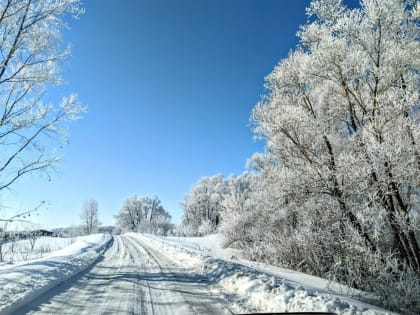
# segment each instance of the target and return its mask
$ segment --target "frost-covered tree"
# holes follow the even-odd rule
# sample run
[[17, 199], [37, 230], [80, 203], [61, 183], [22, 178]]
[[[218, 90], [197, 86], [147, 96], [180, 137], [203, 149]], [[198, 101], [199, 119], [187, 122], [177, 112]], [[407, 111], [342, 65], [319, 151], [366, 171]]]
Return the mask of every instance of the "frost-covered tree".
[[[256, 133], [267, 141], [266, 153], [254, 161], [258, 169], [258, 189], [253, 198], [256, 212], [264, 213], [265, 222], [255, 221], [257, 226], [251, 240], [256, 252], [264, 229], [266, 243], [272, 244], [267, 250], [277, 252], [264, 257], [278, 257], [281, 262], [321, 275], [330, 275], [335, 279], [366, 289], [386, 290], [385, 279], [395, 279], [401, 275], [415, 275], [410, 279], [417, 279], [420, 272], [419, 223], [420, 207], [420, 178], [419, 115], [420, 57], [418, 12], [415, 1], [391, 0], [363, 0], [359, 9], [347, 9], [341, 1], [331, 0], [313, 1], [307, 11], [311, 21], [299, 30], [300, 46], [280, 62], [266, 79], [267, 93], [254, 109], [252, 116]], [[405, 296], [405, 305], [415, 305], [415, 298], [406, 291], [399, 296]], [[388, 270], [388, 276], [382, 277], [384, 270]], [[399, 288], [410, 287], [405, 283]]]
[[66, 136], [65, 128], [68, 122], [79, 118], [84, 109], [80, 104], [75, 93], [63, 98], [60, 103], [55, 105], [44, 99], [48, 86], [61, 84], [60, 71], [61, 62], [70, 54], [69, 48], [62, 43], [60, 31], [66, 27], [65, 16], [77, 17], [82, 11], [78, 0], [0, 0], [0, 7], [0, 168], [0, 191], [10, 186], [18, 179], [26, 174], [37, 171], [43, 171], [48, 172], [59, 160], [51, 145], [53, 139], [61, 139]]
[[257, 184], [256, 177], [251, 174], [245, 172], [239, 176], [230, 176], [225, 181], [225, 189], [222, 202], [221, 215], [222, 220], [220, 230], [223, 233], [225, 246], [241, 248], [243, 249], [248, 247], [252, 241], [251, 235], [254, 231], [255, 221], [259, 219], [261, 213], [256, 212], [253, 202], [253, 194]]
[[[409, 1], [389, 0], [366, 0], [361, 2], [361, 9], [348, 10], [338, 1], [313, 1], [307, 13], [316, 20], [302, 27], [299, 33], [301, 40], [300, 47], [279, 64], [267, 78], [268, 95], [257, 105], [253, 112], [256, 132], [267, 140], [267, 148], [289, 172], [294, 195], [302, 202], [310, 203], [313, 210], [326, 207], [329, 212], [339, 210], [337, 214], [348, 226], [342, 228], [343, 236], [349, 227], [371, 253], [381, 250], [392, 250], [404, 261], [413, 268], [420, 272], [420, 251], [413, 221], [419, 213], [419, 189], [420, 171], [418, 114], [419, 84], [419, 30]], [[297, 185], [293, 180], [304, 181], [305, 185]]]
[[171, 221], [171, 216], [164, 208], [161, 204], [161, 202], [157, 196], [149, 197], [139, 197], [136, 195], [127, 198], [119, 212], [115, 215], [116, 221], [116, 226], [123, 231], [131, 231], [156, 234], [165, 235], [169, 232], [172, 226]]
[[171, 216], [168, 211], [165, 210], [160, 200], [156, 195], [152, 197], [148, 197], [142, 198], [142, 204], [144, 219], [140, 222], [139, 227], [139, 231], [147, 233], [162, 235], [166, 235], [170, 230], [172, 225], [171, 222]]
[[81, 215], [80, 215], [85, 232], [88, 235], [95, 233], [97, 233], [100, 223], [98, 217], [98, 202], [94, 199], [87, 199], [84, 203], [82, 208]]
[[116, 226], [120, 227], [122, 231], [136, 231], [140, 223], [144, 216], [142, 210], [141, 202], [139, 198], [135, 194], [135, 196], [127, 198], [124, 202], [123, 206], [115, 216], [116, 222]]
[[308, 23], [299, 29], [300, 44], [286, 59], [282, 60], [266, 78], [267, 93], [253, 110], [252, 119], [255, 133], [266, 141], [265, 153], [252, 156], [248, 172], [241, 176], [228, 179], [213, 177], [200, 180], [185, 199], [183, 227], [186, 234], [199, 235], [215, 231], [219, 226], [227, 245], [241, 248], [251, 259], [262, 260], [304, 271], [344, 283], [352, 287], [374, 292], [381, 297], [384, 305], [407, 314], [419, 314], [418, 285], [420, 278], [420, 138], [420, 108], [419, 97], [420, 75], [419, 13], [417, 1], [407, 0], [362, 0], [359, 8], [347, 9], [340, 0], [313, 0], [308, 10]]
[[194, 185], [190, 194], [186, 196], [182, 206], [184, 213], [182, 224], [184, 234], [189, 235], [202, 235], [215, 232], [221, 223], [221, 212], [223, 208], [223, 199], [226, 192], [226, 187], [223, 175], [217, 175], [210, 177], [204, 177], [201, 179]]

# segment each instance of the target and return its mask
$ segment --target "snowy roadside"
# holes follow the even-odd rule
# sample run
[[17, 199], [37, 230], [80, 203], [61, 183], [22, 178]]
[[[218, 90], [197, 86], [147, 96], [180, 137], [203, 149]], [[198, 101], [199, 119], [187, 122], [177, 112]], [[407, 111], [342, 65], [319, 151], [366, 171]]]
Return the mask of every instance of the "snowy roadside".
[[[343, 293], [345, 287], [320, 278], [289, 270], [256, 263], [237, 258], [234, 251], [222, 249], [218, 235], [207, 238], [191, 238], [159, 237], [134, 233], [130, 233], [131, 237], [135, 237], [171, 258], [175, 263], [186, 268], [200, 273], [221, 289], [221, 293], [228, 293], [230, 301], [235, 296], [236, 300], [231, 301], [237, 309], [242, 309], [244, 304], [252, 311], [256, 310], [262, 312], [285, 312], [312, 311], [333, 312], [339, 315], [374, 315], [397, 314], [352, 298]], [[362, 291], [355, 294], [361, 295]]]
[[2, 245], [2, 262], [0, 262], [0, 268], [5, 265], [14, 265], [31, 260], [42, 258], [53, 252], [64, 248], [70, 245], [80, 237], [70, 238], [66, 238], [47, 236], [41, 236], [36, 238], [21, 239], [12, 241], [4, 242]]
[[17, 264], [0, 267], [0, 315], [11, 314], [17, 309], [35, 299], [56, 286], [85, 270], [95, 262], [109, 245], [112, 237], [108, 235], [97, 234], [79, 238], [74, 244], [57, 251], [51, 253], [43, 258], [38, 259]]

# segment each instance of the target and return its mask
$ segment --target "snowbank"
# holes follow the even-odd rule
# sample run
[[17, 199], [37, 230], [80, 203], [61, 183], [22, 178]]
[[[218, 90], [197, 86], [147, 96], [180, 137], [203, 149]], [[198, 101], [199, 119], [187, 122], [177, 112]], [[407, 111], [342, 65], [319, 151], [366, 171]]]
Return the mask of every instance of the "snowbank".
[[0, 267], [0, 315], [11, 314], [20, 307], [32, 301], [54, 287], [83, 271], [93, 264], [109, 245], [112, 237], [99, 234], [79, 238], [74, 244], [57, 251], [51, 253], [43, 258], [14, 265]]
[[[168, 256], [177, 264], [200, 273], [220, 288], [222, 292], [236, 296], [238, 305], [245, 303], [252, 310], [257, 310], [263, 312], [297, 312], [312, 311], [333, 312], [340, 315], [375, 315], [396, 314], [365, 303], [347, 296], [338, 294], [338, 290], [343, 290], [343, 286], [329, 282], [327, 280], [284, 269], [261, 264], [257, 264], [232, 256], [232, 250], [223, 251], [220, 236], [205, 237], [202, 242], [199, 238], [179, 238], [173, 237], [167, 238], [148, 235], [131, 233], [130, 235], [137, 238]], [[285, 273], [288, 277], [284, 277]]]

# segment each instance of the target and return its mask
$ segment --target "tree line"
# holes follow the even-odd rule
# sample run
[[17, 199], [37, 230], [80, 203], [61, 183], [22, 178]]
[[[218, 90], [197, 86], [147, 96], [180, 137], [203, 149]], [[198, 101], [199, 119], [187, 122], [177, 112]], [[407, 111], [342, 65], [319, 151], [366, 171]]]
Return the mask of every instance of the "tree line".
[[420, 280], [420, 213], [419, 82], [419, 11], [415, 1], [385, 0], [363, 0], [360, 8], [348, 9], [339, 1], [320, 0], [312, 2], [307, 10], [309, 22], [299, 29], [300, 44], [266, 76], [266, 93], [252, 111], [251, 119], [255, 134], [266, 142], [265, 151], [250, 158], [247, 169], [242, 175], [225, 178], [220, 175], [202, 178], [194, 187], [183, 203], [184, 217], [178, 232], [187, 235], [199, 235], [219, 231], [224, 234], [226, 245], [240, 248], [251, 258], [307, 272], [341, 282], [353, 287], [375, 292], [381, 296], [384, 305], [396, 310], [415, 313], [419, 310], [418, 287]]
[[[171, 232], [172, 232], [173, 226], [171, 222], [171, 216], [168, 211], [164, 209], [159, 198], [157, 196], [147, 197], [139, 197], [136, 195], [126, 198], [120, 210], [114, 216], [116, 223], [113, 232], [117, 234], [127, 232], [138, 232], [162, 235], [166, 235]], [[82, 222], [81, 226], [83, 234], [88, 234], [98, 233], [99, 227], [100, 226], [98, 204], [97, 200], [92, 198], [84, 201], [80, 217]]]

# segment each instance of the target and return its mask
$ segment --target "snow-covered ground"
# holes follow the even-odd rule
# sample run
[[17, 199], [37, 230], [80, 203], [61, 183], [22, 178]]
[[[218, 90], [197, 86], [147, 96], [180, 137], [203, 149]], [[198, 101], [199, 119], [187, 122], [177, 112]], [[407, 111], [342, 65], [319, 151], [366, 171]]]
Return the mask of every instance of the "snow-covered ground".
[[222, 244], [222, 237], [218, 235], [211, 235], [204, 237], [189, 238], [177, 237], [160, 237], [133, 233], [132, 236], [137, 238], [170, 257], [175, 262], [182, 266], [190, 268], [192, 272], [200, 272], [205, 278], [211, 278], [220, 294], [224, 294], [234, 305], [236, 310], [243, 311], [262, 311], [271, 312], [314, 311], [333, 312], [341, 315], [372, 315], [395, 314], [375, 306], [361, 301], [362, 300], [374, 300], [374, 297], [362, 292], [350, 289], [342, 285], [316, 277], [286, 269], [248, 261], [240, 257], [240, 252], [232, 249], [223, 249]]
[[114, 314], [121, 315], [145, 314], [174, 315], [211, 315], [232, 314], [224, 300], [210, 292], [211, 284], [205, 279], [181, 266], [176, 266], [172, 260], [131, 235], [115, 236], [108, 249], [93, 267], [71, 279], [64, 284], [54, 288], [47, 293], [16, 311], [13, 315], [33, 314], [40, 315], [60, 314], [67, 315], [81, 314], [92, 315]]
[[374, 298], [365, 294], [325, 280], [294, 271], [248, 261], [242, 258], [239, 251], [222, 247], [222, 238], [219, 234], [198, 238], [161, 237], [134, 233], [114, 237], [111, 243], [111, 236], [95, 235], [79, 238], [67, 247], [50, 253], [39, 259], [0, 266], [0, 315], [11, 314], [105, 314], [150, 314], [228, 314], [254, 312], [275, 312], [314, 311], [333, 312], [340, 315], [383, 315], [392, 313], [350, 297]]
[[43, 257], [54, 251], [67, 247], [78, 239], [77, 237], [73, 238], [64, 238], [56, 237], [42, 236], [35, 239], [27, 239], [12, 241], [5, 242], [2, 246], [2, 262], [0, 262], [0, 266], [5, 264], [9, 264], [18, 262], [31, 260]]
[[[71, 244], [61, 249], [53, 251], [41, 258], [28, 261], [4, 265], [0, 266], [0, 314], [13, 314], [16, 309], [34, 299], [92, 265], [106, 248], [111, 237], [109, 236], [98, 234], [78, 238]], [[58, 239], [44, 239], [38, 243], [46, 245], [51, 249], [65, 245], [65, 241], [59, 244]]]

